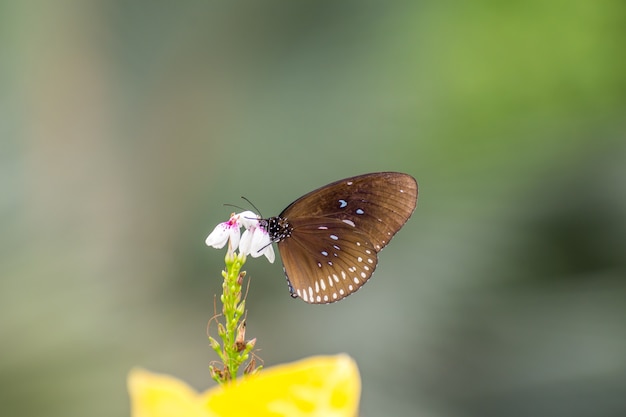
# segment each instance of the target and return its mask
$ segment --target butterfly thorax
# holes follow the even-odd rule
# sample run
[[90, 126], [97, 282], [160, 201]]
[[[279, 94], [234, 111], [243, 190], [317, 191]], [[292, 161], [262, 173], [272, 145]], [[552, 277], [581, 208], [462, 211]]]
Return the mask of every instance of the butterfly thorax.
[[290, 224], [287, 219], [277, 216], [266, 219], [263, 219], [259, 221], [261, 227], [268, 231], [271, 242], [279, 242], [291, 236], [293, 228]]

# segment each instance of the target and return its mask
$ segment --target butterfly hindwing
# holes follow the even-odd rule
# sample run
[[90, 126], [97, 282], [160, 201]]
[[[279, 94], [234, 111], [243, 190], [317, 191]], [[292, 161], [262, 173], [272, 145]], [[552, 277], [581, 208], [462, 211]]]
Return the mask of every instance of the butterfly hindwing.
[[309, 303], [320, 304], [337, 301], [358, 290], [371, 276], [377, 264], [377, 253], [367, 235], [354, 227], [340, 220], [320, 217], [295, 218], [291, 223], [293, 229], [290, 237], [278, 243], [286, 274], [294, 295]]

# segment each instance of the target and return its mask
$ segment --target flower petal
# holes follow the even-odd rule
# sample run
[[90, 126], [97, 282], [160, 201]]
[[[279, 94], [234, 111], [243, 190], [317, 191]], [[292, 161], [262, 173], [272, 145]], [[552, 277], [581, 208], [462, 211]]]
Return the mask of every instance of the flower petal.
[[275, 259], [275, 254], [273, 248], [273, 247], [271, 244], [266, 247], [266, 249], [262, 251], [270, 263], [273, 263]]
[[251, 254], [250, 253], [250, 249], [252, 245], [252, 240], [253, 234], [251, 230], [245, 230], [242, 235], [241, 238], [239, 245], [240, 252], [245, 255]]
[[252, 229], [252, 236], [250, 249], [250, 253], [252, 257], [258, 257], [263, 255], [263, 251], [268, 247], [272, 245], [271, 244], [268, 232], [264, 229], [260, 227]]
[[131, 417], [212, 417], [217, 416], [204, 406], [201, 398], [193, 389], [183, 382], [170, 376], [154, 374], [141, 369], [133, 369], [130, 373], [128, 379], [128, 386], [131, 402]]
[[259, 219], [259, 216], [255, 213], [251, 211], [245, 211], [243, 212], [238, 214], [237, 216], [239, 224], [243, 226], [247, 229], [248, 229], [252, 227], [257, 227]]
[[231, 226], [229, 232], [229, 237], [230, 241], [229, 248], [230, 251], [234, 251], [237, 248], [240, 243], [240, 231], [239, 226]]
[[289, 364], [269, 368], [228, 386], [215, 388], [206, 392], [204, 398], [207, 409], [223, 417], [237, 416], [274, 417], [278, 416], [301, 417], [309, 416], [352, 417], [357, 416], [360, 393], [360, 379], [356, 363], [347, 355], [313, 357]]
[[227, 221], [222, 223], [218, 224], [205, 240], [206, 246], [211, 246], [218, 249], [224, 247], [229, 238], [231, 227]]

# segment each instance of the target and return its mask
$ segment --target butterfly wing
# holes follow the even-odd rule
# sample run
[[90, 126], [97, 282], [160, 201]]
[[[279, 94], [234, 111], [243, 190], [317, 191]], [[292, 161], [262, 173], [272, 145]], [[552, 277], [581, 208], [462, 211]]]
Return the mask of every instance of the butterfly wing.
[[[290, 204], [279, 216], [293, 223], [297, 219], [308, 217], [319, 217], [338, 220], [351, 227], [367, 235], [376, 252], [384, 248], [399, 229], [404, 225], [415, 209], [417, 202], [418, 188], [417, 183], [413, 177], [406, 174], [394, 172], [383, 172], [362, 175], [341, 180], [322, 187], [307, 194]], [[292, 224], [297, 234], [296, 226]], [[283, 249], [279, 246], [282, 255]]]
[[371, 276], [377, 264], [376, 250], [366, 234], [340, 220], [322, 217], [302, 217], [293, 219], [291, 223], [293, 230], [290, 237], [280, 241], [278, 245], [287, 278], [293, 295], [301, 298], [308, 303], [319, 304], [334, 302], [343, 298], [358, 290]]

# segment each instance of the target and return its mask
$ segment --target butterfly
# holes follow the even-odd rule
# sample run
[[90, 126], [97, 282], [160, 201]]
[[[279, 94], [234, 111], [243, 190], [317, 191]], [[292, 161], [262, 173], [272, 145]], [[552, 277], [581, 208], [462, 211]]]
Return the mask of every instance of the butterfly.
[[268, 232], [271, 241], [277, 244], [291, 296], [312, 304], [325, 304], [340, 300], [357, 291], [372, 275], [378, 263], [378, 254], [411, 216], [417, 204], [418, 186], [416, 180], [408, 174], [393, 172], [379, 172], [366, 174], [340, 180], [321, 187], [301, 197], [292, 203], [277, 216], [259, 220], [259, 224]]

